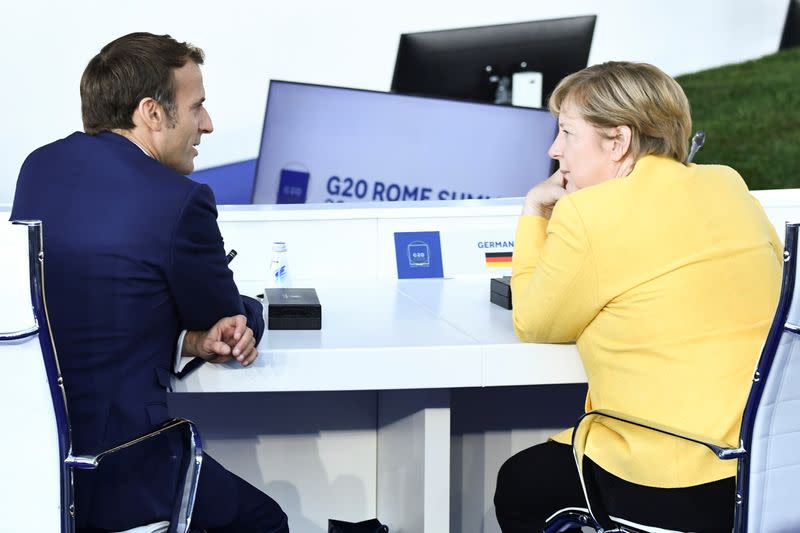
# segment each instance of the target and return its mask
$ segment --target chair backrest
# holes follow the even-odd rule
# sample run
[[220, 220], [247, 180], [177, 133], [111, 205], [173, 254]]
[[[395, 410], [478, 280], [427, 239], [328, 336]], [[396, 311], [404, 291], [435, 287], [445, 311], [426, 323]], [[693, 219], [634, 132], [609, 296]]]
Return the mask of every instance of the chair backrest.
[[72, 501], [71, 484], [64, 460], [69, 452], [69, 428], [66, 415], [66, 405], [44, 305], [41, 224], [37, 221], [14, 225], [4, 222], [0, 223], [0, 343], [0, 420], [3, 430], [0, 439], [0, 507], [2, 511], [2, 529], [10, 531], [73, 531], [73, 524], [68, 511]]
[[744, 413], [741, 434], [741, 445], [749, 453], [740, 459], [737, 477], [737, 491], [740, 502], [737, 506], [735, 531], [753, 533], [774, 533], [800, 530], [800, 506], [797, 501], [800, 490], [800, 283], [796, 283], [798, 271], [798, 232], [800, 224], [787, 224], [786, 229], [783, 277], [779, 304], [759, 361], [754, 380]]

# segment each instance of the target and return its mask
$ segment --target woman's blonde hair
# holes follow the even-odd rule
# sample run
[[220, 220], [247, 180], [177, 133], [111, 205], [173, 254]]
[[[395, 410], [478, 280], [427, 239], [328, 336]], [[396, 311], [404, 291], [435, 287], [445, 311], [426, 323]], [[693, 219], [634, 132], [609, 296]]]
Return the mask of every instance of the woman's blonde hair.
[[689, 137], [691, 133], [691, 114], [687, 97], [677, 82], [655, 66], [644, 63], [618, 62], [609, 62], [589, 67], [566, 77], [558, 85], [550, 96], [549, 108], [556, 117], [566, 102], [585, 120], [599, 128], [611, 128], [624, 125], [629, 126], [632, 131], [629, 153], [636, 162], [646, 155], [661, 155], [683, 162], [687, 159]]

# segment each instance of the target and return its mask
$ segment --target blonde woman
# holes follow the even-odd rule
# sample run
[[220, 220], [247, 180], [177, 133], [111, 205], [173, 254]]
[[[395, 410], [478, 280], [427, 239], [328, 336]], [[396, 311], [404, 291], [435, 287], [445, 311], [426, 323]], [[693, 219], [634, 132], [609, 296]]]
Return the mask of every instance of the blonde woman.
[[[512, 282], [514, 327], [522, 340], [530, 342], [576, 342], [590, 383], [585, 408], [614, 410], [735, 445], [753, 370], [777, 303], [782, 265], [782, 248], [775, 231], [737, 172], [726, 166], [685, 164], [691, 120], [687, 98], [676, 82], [653, 65], [615, 62], [590, 67], [563, 79], [548, 103], [559, 121], [559, 132], [548, 154], [559, 162], [558, 172], [528, 192], [516, 232]], [[602, 420], [593, 424], [586, 447], [585, 476], [611, 515], [664, 528], [697, 531], [731, 531], [733, 517], [735, 462], [718, 460], [705, 448], [614, 421]], [[499, 471], [495, 500], [497, 518], [504, 532], [539, 531], [547, 518], [564, 507], [586, 507], [569, 444], [572, 430], [565, 430], [546, 443], [527, 449], [509, 459]]]

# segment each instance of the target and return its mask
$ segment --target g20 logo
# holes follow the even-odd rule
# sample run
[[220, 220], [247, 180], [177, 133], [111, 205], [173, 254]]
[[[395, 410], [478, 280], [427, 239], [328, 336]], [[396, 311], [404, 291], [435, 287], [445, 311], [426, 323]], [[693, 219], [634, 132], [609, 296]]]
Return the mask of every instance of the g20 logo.
[[407, 245], [407, 252], [409, 264], [410, 267], [426, 267], [430, 265], [430, 249], [427, 243], [420, 241], [413, 241]]

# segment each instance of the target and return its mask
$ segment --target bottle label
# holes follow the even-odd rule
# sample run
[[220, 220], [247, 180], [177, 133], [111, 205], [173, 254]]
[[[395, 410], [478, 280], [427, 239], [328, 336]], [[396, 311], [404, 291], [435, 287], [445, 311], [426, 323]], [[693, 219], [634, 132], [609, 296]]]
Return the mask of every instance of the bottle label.
[[286, 261], [285, 254], [274, 254], [279, 257], [273, 257], [270, 263], [269, 274], [269, 286], [277, 288], [288, 287], [290, 283], [288, 265]]
[[287, 270], [286, 265], [283, 265], [276, 269], [274, 273], [275, 281], [281, 284], [285, 282], [287, 274]]

